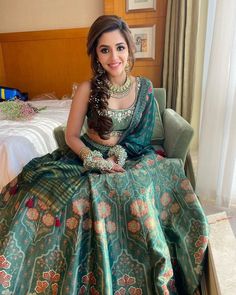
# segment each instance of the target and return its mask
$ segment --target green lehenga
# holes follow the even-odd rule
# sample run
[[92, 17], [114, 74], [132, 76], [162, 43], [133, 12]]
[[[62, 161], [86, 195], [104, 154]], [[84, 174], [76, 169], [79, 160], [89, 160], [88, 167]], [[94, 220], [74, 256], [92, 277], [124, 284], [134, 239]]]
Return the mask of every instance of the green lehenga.
[[[30, 294], [116, 294], [193, 294], [201, 276], [207, 244], [208, 226], [202, 209], [183, 170], [183, 166], [180, 160], [163, 158], [155, 153], [150, 144], [153, 119], [153, 96], [150, 82], [142, 78], [134, 115], [131, 124], [119, 143], [127, 150], [129, 156], [125, 166], [125, 173], [111, 174], [85, 171], [80, 160], [71, 150], [57, 150], [43, 157], [34, 159], [24, 168], [22, 173], [5, 188], [1, 195], [0, 207], [0, 293], [21, 295]], [[84, 137], [82, 139], [93, 148], [93, 144]], [[102, 151], [105, 155], [107, 150], [103, 147]]]

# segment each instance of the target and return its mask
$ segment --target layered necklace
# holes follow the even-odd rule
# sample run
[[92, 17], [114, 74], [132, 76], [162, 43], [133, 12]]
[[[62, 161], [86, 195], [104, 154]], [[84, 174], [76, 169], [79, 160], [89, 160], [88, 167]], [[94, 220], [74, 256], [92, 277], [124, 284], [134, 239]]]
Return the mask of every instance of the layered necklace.
[[130, 76], [127, 76], [124, 84], [120, 86], [116, 85], [113, 85], [108, 79], [107, 81], [107, 85], [108, 83], [109, 90], [111, 97], [118, 98], [122, 98], [128, 95], [131, 90], [132, 86], [132, 84]]

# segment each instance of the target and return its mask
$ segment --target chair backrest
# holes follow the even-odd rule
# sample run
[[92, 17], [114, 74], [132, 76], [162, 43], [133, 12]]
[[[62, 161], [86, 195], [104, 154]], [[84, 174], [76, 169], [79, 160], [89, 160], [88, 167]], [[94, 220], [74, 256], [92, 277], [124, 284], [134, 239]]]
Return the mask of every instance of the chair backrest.
[[157, 100], [158, 104], [159, 104], [159, 108], [161, 116], [162, 116], [164, 111], [166, 107], [166, 92], [165, 88], [154, 88], [154, 95]]
[[154, 88], [154, 96], [156, 100], [158, 105], [155, 121], [152, 137], [152, 144], [162, 146], [164, 141], [165, 136], [164, 135], [163, 118], [163, 114], [166, 107], [166, 92], [164, 88]]

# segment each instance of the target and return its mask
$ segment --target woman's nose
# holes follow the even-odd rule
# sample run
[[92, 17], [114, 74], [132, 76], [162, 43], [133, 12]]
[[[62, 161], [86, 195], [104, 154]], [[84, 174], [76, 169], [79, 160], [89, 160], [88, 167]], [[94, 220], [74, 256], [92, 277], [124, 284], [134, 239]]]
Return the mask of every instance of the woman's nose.
[[111, 55], [112, 59], [116, 59], [117, 57], [117, 51], [116, 50], [112, 50], [111, 53]]

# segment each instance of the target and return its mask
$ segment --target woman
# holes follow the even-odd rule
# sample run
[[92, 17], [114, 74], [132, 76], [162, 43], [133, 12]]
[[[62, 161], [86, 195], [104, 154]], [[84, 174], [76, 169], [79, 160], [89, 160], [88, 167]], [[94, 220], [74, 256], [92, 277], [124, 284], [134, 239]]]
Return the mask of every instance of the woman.
[[[134, 45], [127, 24], [117, 16], [101, 16], [92, 24], [88, 37], [87, 47], [91, 60], [93, 75], [91, 81], [82, 83], [75, 95], [69, 116], [66, 133], [67, 149], [63, 151], [59, 149], [43, 157], [32, 160], [23, 170], [21, 174], [4, 189], [1, 196], [0, 241], [0, 290], [1, 294], [141, 294], [194, 294], [199, 284], [207, 242], [207, 223], [201, 207], [184, 173], [181, 161], [174, 159], [167, 159], [157, 156], [151, 145], [151, 139], [155, 116], [155, 101], [152, 84], [148, 79], [130, 76], [133, 60]], [[85, 117], [88, 124], [87, 132], [80, 136]]]

